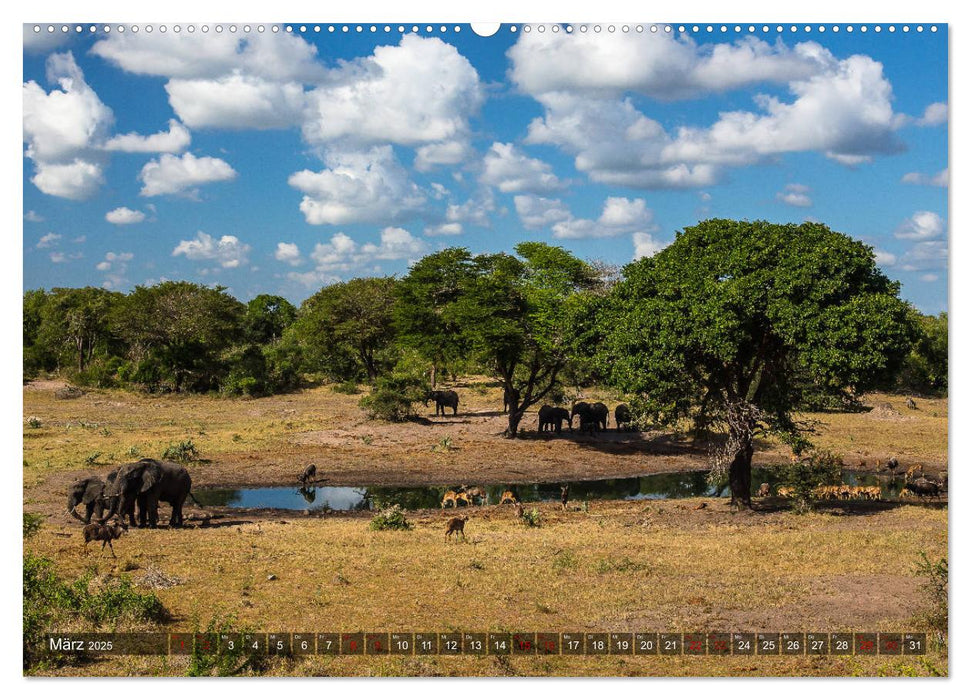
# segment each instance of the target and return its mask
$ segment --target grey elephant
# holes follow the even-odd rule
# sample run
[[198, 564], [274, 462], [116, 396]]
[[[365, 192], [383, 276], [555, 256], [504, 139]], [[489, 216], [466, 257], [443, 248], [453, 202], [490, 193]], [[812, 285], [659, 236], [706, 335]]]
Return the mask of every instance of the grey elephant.
[[629, 430], [633, 428], [633, 416], [629, 407], [625, 404], [619, 404], [614, 410], [616, 431], [621, 431], [623, 427]]
[[570, 414], [570, 425], [572, 431], [574, 418], [578, 418], [578, 430], [581, 432], [593, 432], [596, 426], [595, 425], [591, 409], [591, 405], [587, 402], [581, 402], [574, 403], [571, 409]]
[[607, 406], [599, 402], [592, 404], [585, 402], [579, 402], [573, 405], [570, 415], [571, 426], [574, 417], [579, 417], [579, 428], [580, 432], [594, 432], [601, 428], [606, 430], [609, 412]]
[[191, 489], [191, 479], [185, 467], [176, 463], [145, 458], [138, 461], [121, 466], [114, 480], [104, 493], [110, 504], [109, 512], [100, 521], [104, 522], [119, 513], [128, 515], [131, 526], [135, 526], [134, 506], [137, 501], [140, 509], [138, 521], [138, 527], [157, 527], [159, 500], [168, 503], [172, 510], [168, 526], [175, 527], [183, 525], [182, 507]]
[[570, 412], [564, 408], [545, 405], [540, 408], [538, 415], [539, 419], [539, 432], [542, 433], [553, 429], [557, 434], [561, 434], [563, 422], [566, 422], [572, 426]]
[[[95, 475], [79, 479], [73, 482], [68, 490], [67, 513], [86, 524], [90, 523], [93, 515], [100, 520], [103, 514], [105, 505], [104, 495], [105, 481], [99, 476]], [[81, 505], [85, 506], [85, 514], [83, 518], [77, 513], [76, 508]]]
[[607, 430], [609, 419], [609, 410], [607, 406], [600, 402], [598, 402], [591, 405], [591, 410], [594, 419], [598, 427], [603, 430]]
[[450, 407], [453, 411], [453, 415], [457, 415], [457, 409], [459, 401], [458, 394], [452, 390], [433, 390], [426, 393], [424, 403], [427, 407], [429, 400], [434, 400], [436, 405], [436, 416], [440, 415], [446, 415], [445, 409]]

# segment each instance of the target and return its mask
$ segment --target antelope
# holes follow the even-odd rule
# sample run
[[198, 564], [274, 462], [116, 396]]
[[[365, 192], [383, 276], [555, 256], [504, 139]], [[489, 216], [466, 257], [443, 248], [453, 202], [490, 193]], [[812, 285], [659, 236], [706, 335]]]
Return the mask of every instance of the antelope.
[[87, 546], [90, 541], [102, 541], [101, 555], [103, 556], [103, 551], [106, 545], [109, 547], [113, 558], [117, 558], [113, 550], [112, 540], [120, 538], [123, 533], [127, 530], [127, 526], [121, 521], [115, 519], [114, 523], [109, 525], [105, 524], [92, 523], [87, 525], [83, 528], [84, 546], [84, 550], [87, 551]]
[[453, 533], [460, 533], [464, 541], [465, 538], [464, 527], [469, 518], [468, 516], [463, 516], [461, 517], [453, 517], [448, 521], [445, 536], [446, 543]]
[[307, 482], [312, 480], [316, 475], [316, 464], [310, 464], [302, 473], [299, 478], [299, 480], [302, 484], [306, 485]]
[[500, 501], [500, 505], [508, 503], [512, 504], [516, 504], [520, 501], [516, 497], [513, 491], [509, 490], [505, 490], [502, 494]]

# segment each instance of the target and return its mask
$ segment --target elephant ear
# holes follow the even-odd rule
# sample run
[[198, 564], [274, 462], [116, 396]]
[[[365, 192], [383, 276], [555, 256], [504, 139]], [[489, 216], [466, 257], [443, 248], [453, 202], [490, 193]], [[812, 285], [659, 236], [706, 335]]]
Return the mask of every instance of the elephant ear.
[[101, 497], [104, 486], [104, 483], [99, 479], [89, 479], [85, 487], [82, 502], [92, 502]]
[[148, 465], [143, 471], [140, 493], [145, 493], [151, 490], [159, 483], [160, 477], [160, 470], [158, 466], [154, 465]]

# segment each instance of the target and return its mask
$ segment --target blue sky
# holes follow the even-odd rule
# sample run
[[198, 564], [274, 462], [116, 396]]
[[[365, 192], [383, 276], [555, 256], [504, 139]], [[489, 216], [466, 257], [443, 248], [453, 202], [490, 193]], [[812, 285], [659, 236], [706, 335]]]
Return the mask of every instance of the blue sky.
[[404, 273], [410, 261], [446, 246], [463, 245], [477, 252], [508, 250], [520, 239], [561, 244], [583, 257], [621, 264], [663, 248], [681, 228], [710, 217], [790, 221], [817, 220], [875, 246], [882, 269], [903, 283], [903, 295], [926, 313], [947, 309], [947, 31], [848, 32], [747, 32], [649, 32], [540, 31], [504, 28], [494, 37], [434, 30], [322, 32], [229, 31], [194, 31], [40, 34], [25, 26], [24, 77], [24, 288], [94, 285], [123, 290], [165, 278], [223, 285], [244, 301], [261, 292], [280, 293], [298, 302], [332, 281], [363, 275]]

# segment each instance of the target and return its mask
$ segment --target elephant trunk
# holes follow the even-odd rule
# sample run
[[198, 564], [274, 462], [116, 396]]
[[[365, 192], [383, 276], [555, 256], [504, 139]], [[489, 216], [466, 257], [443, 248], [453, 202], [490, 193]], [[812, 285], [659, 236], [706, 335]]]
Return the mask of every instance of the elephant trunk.
[[103, 523], [116, 515], [121, 499], [120, 497], [110, 497], [106, 499], [108, 502], [108, 512], [100, 518], [100, 522]]
[[83, 518], [77, 513], [75, 509], [79, 502], [79, 501], [73, 498], [74, 497], [69, 497], [67, 505], [67, 512], [72, 516], [81, 522], [85, 522]]

